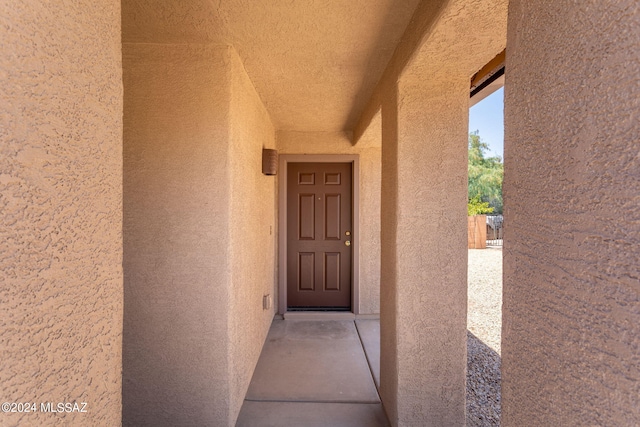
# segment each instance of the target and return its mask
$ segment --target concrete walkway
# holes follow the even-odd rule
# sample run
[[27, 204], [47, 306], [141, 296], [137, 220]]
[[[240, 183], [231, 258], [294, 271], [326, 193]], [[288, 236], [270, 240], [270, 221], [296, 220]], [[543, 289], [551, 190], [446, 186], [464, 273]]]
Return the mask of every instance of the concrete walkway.
[[382, 407], [376, 387], [379, 383], [379, 320], [279, 320], [275, 319], [272, 324], [251, 382], [236, 425], [240, 427], [294, 426], [299, 427], [388, 427], [389, 423]]

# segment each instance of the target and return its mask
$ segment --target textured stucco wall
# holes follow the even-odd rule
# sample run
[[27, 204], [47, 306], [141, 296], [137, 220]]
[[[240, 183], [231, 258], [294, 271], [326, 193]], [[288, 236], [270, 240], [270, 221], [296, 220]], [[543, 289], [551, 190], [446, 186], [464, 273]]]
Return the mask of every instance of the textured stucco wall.
[[640, 196], [640, 158], [638, 152], [638, 112], [640, 108], [640, 11], [637, 1], [534, 2], [514, 0], [510, 1], [505, 96], [505, 223], [502, 367], [502, 424], [506, 426], [595, 425], [640, 426]]
[[275, 133], [269, 117], [233, 48], [198, 44], [185, 45], [124, 44], [125, 121], [125, 236], [124, 421], [126, 425], [234, 425], [275, 309], [262, 310], [262, 296], [274, 293], [275, 245], [275, 179], [261, 174], [262, 147], [275, 148]]
[[[229, 318], [231, 390], [230, 415], [234, 423], [241, 406], [275, 312], [275, 294], [276, 230], [275, 199], [276, 177], [262, 175], [262, 148], [275, 148], [275, 132], [269, 116], [246, 73], [242, 63], [234, 50], [230, 49], [231, 92], [230, 119], [231, 140], [229, 150], [230, 180], [230, 230], [231, 272]], [[263, 310], [263, 297], [266, 293], [271, 295], [272, 305], [271, 309]]]
[[123, 419], [124, 425], [226, 425], [230, 423], [229, 325], [231, 269], [229, 131], [231, 93], [229, 48], [203, 45], [124, 44], [124, 268], [125, 282]]
[[[0, 227], [0, 391], [2, 402], [37, 402], [38, 413], [12, 414], [0, 413], [0, 425], [119, 425], [121, 418], [122, 261], [122, 99], [120, 21], [120, 1], [99, 2], [79, 0], [74, 2], [4, 1], [0, 7]], [[87, 402], [87, 413], [57, 414], [40, 412], [40, 402], [75, 402]]]
[[[428, 426], [463, 425], [465, 418], [466, 326], [466, 171], [468, 103], [468, 79], [459, 75], [457, 81], [438, 80], [436, 85], [413, 86], [399, 85], [396, 103], [391, 93], [383, 108], [383, 144], [382, 239], [381, 344], [385, 350], [381, 356], [381, 395], [391, 422], [395, 426], [415, 425]], [[444, 245], [441, 236], [448, 236]]]
[[397, 90], [393, 90], [383, 96], [384, 100], [381, 112], [381, 128], [382, 150], [381, 173], [381, 194], [380, 215], [381, 219], [380, 242], [381, 246], [380, 281], [380, 384], [379, 393], [387, 415], [393, 426], [398, 426], [397, 421], [398, 417], [397, 398], [399, 382], [398, 375], [398, 344], [396, 333], [398, 325], [397, 318], [397, 253], [396, 249], [397, 239], [397, 229], [396, 225], [398, 209], [398, 201], [397, 197], [398, 179], [397, 169], [398, 163], [398, 109]]
[[[380, 141], [370, 141], [366, 144], [353, 146], [351, 142], [351, 137], [350, 133], [314, 132], [291, 132], [279, 131], [277, 135], [277, 145], [279, 154], [358, 154], [360, 158], [360, 237], [359, 300], [360, 314], [379, 314], [380, 300], [380, 198], [381, 154]], [[376, 138], [374, 133], [371, 138]]]

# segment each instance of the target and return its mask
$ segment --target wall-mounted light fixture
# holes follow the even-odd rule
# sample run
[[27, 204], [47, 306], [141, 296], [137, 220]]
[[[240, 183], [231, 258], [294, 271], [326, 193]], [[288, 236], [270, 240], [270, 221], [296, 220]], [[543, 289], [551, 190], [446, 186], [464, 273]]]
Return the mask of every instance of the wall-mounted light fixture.
[[278, 158], [277, 150], [273, 149], [269, 149], [263, 148], [262, 155], [262, 173], [266, 175], [276, 175], [277, 172]]

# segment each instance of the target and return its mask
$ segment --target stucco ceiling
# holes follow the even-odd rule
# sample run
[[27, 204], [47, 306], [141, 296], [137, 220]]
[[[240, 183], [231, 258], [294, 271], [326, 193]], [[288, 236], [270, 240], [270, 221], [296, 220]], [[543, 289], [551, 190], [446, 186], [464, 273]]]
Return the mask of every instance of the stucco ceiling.
[[124, 0], [122, 5], [123, 23], [123, 42], [186, 43], [217, 43], [233, 45], [242, 59], [248, 74], [268, 110], [277, 129], [301, 131], [336, 131], [352, 129], [389, 60], [417, 5], [419, 0], [209, 0]]

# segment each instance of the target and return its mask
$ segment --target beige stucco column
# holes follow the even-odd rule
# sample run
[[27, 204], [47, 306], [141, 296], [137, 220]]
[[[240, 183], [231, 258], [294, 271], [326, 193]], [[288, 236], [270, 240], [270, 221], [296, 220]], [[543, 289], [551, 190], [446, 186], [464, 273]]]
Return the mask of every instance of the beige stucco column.
[[505, 93], [505, 175], [504, 190], [505, 224], [502, 359], [502, 426], [598, 425], [640, 425], [640, 279], [640, 163], [638, 138], [640, 102], [640, 11], [636, 0], [608, 2], [535, 2], [516, 0], [510, 1]]
[[406, 79], [399, 84], [396, 92], [386, 94], [382, 109], [383, 151], [382, 155], [381, 292], [381, 398], [393, 426], [459, 426], [465, 423], [466, 320], [466, 225], [468, 89], [468, 80], [465, 76], [447, 77], [432, 80]]

